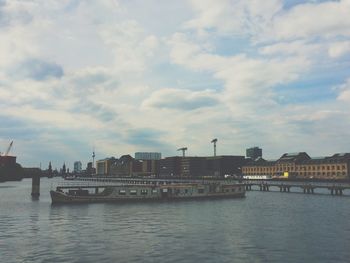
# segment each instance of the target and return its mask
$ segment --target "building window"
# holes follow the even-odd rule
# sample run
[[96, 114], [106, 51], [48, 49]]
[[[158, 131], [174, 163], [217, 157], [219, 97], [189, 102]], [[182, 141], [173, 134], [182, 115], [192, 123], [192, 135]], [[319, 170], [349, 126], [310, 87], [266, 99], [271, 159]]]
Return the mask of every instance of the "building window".
[[147, 189], [142, 189], [141, 192], [142, 195], [147, 195], [148, 191]]
[[126, 191], [124, 190], [119, 190], [119, 195], [125, 195], [126, 193]]
[[129, 194], [130, 192], [130, 195], [137, 195], [137, 190], [130, 190]]

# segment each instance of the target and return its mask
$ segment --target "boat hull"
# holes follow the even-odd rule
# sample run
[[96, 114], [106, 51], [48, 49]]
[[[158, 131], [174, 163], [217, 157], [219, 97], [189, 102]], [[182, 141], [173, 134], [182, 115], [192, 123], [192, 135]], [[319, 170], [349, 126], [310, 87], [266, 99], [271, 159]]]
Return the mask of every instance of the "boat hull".
[[[227, 186], [218, 188], [199, 186], [192, 187], [194, 186], [185, 187], [187, 186], [157, 187], [137, 187], [129, 185], [130, 186], [111, 187], [99, 194], [92, 194], [85, 190], [86, 192], [79, 190], [74, 190], [70, 192], [65, 192], [61, 189], [54, 191], [50, 191], [51, 198], [53, 204], [66, 203], [86, 203], [109, 202], [121, 203], [126, 202], [141, 202], [164, 201], [172, 201], [204, 199], [241, 198], [245, 196], [245, 191], [243, 186]], [[142, 194], [142, 191], [146, 191], [146, 193]]]

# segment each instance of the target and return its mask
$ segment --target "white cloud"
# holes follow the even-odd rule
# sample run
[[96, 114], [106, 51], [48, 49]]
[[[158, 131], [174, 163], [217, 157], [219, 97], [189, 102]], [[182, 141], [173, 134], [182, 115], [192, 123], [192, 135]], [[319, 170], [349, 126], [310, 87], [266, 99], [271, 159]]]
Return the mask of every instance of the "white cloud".
[[261, 106], [273, 105], [273, 88], [278, 84], [285, 84], [297, 79], [300, 74], [305, 72], [310, 65], [310, 62], [302, 56], [282, 58], [251, 58], [244, 54], [233, 56], [221, 56], [209, 53], [198, 44], [192, 42], [182, 34], [175, 34], [169, 43], [172, 47], [171, 56], [173, 62], [187, 67], [193, 70], [210, 72], [216, 78], [224, 81], [224, 99], [235, 114], [242, 114], [255, 109]]
[[145, 33], [137, 22], [132, 20], [123, 22], [117, 25], [109, 26], [102, 26], [101, 31], [101, 35], [103, 40], [112, 51], [114, 55], [114, 67], [120, 71], [142, 71], [146, 69], [146, 60], [151, 58], [154, 56], [158, 46], [158, 40], [156, 36], [152, 35], [146, 35]]
[[341, 57], [350, 53], [350, 41], [344, 41], [340, 42], [335, 42], [331, 44], [329, 48], [328, 53], [331, 58], [341, 58]]
[[335, 90], [339, 90], [339, 94], [337, 98], [339, 101], [350, 102], [350, 77], [346, 82], [341, 85], [335, 88], [337, 89]]
[[296, 40], [298, 41], [284, 42], [279, 42], [274, 44], [268, 45], [262, 46], [264, 47], [259, 48], [259, 52], [264, 55], [275, 56], [290, 56], [301, 55], [306, 57], [310, 57], [319, 56], [324, 50], [323, 46], [321, 44], [317, 43], [309, 43], [303, 40]]
[[204, 0], [206, 1], [198, 0], [192, 0], [191, 2], [197, 14], [195, 18], [185, 23], [185, 27], [195, 29], [199, 31], [204, 30], [216, 30], [219, 34], [230, 35], [232, 34], [237, 35], [254, 35], [260, 32], [265, 27], [270, 25], [273, 16], [280, 11], [282, 4], [280, 0], [274, 0], [260, 1], [256, 0], [250, 1], [238, 0], [234, 1], [226, 0]]
[[[280, 0], [257, 1], [199, 0], [188, 3], [179, 1], [159, 4], [156, 0], [149, 1], [145, 4], [110, 0], [100, 1], [8, 1], [1, 7], [0, 62], [0, 103], [5, 106], [0, 117], [18, 121], [39, 134], [40, 142], [47, 148], [55, 147], [73, 157], [79, 147], [95, 144], [103, 156], [131, 153], [154, 142], [164, 141], [169, 153], [176, 154], [177, 147], [188, 146], [192, 155], [211, 153], [210, 139], [218, 136], [220, 153], [243, 154], [244, 148], [252, 144], [266, 146], [268, 152], [283, 152], [298, 145], [305, 148], [299, 150], [315, 149], [340, 128], [347, 130], [350, 125], [344, 118], [350, 100], [349, 81], [332, 92], [319, 68], [328, 66], [330, 87], [336, 82], [340, 83], [347, 77], [349, 47], [348, 18], [344, 13], [349, 11], [349, 1], [296, 4], [287, 11]], [[311, 86], [316, 96], [306, 96], [303, 92]], [[293, 101], [286, 97], [282, 106], [279, 96], [297, 95]], [[339, 143], [334, 145], [328, 143], [329, 150], [345, 146]], [[22, 153], [34, 145], [23, 143]], [[45, 131], [36, 131], [35, 127], [47, 127]], [[336, 70], [328, 65], [338, 65]], [[76, 147], [74, 140], [82, 144]], [[142, 141], [143, 133], [147, 138]]]
[[291, 9], [280, 13], [273, 18], [273, 27], [268, 27], [263, 32], [260, 38], [263, 39], [277, 40], [300, 39], [298, 38], [304, 39], [316, 37], [327, 38], [339, 36], [350, 36], [350, 18], [348, 14], [350, 13], [350, 0], [342, 0], [340, 1], [332, 1], [317, 3], [307, 3], [296, 5]]
[[153, 107], [158, 108], [173, 109], [183, 111], [192, 110], [205, 107], [211, 107], [217, 105], [219, 102], [217, 95], [212, 91], [208, 90], [200, 91], [194, 91], [183, 89], [178, 89], [168, 88], [158, 90], [151, 94], [151, 96], [143, 102], [143, 107]]

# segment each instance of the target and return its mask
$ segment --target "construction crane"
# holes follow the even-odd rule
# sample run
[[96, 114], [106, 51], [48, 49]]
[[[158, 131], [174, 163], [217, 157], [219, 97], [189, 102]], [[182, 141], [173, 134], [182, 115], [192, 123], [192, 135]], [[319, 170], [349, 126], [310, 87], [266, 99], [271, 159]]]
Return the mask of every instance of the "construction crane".
[[13, 143], [13, 141], [11, 141], [10, 145], [8, 147], [3, 156], [8, 156], [9, 153], [12, 147]]
[[189, 148], [185, 147], [183, 147], [176, 150], [178, 151], [182, 151], [183, 157], [185, 157], [185, 151]]
[[216, 155], [216, 142], [219, 140], [216, 138], [212, 140], [211, 143], [213, 143], [214, 147], [214, 158]]

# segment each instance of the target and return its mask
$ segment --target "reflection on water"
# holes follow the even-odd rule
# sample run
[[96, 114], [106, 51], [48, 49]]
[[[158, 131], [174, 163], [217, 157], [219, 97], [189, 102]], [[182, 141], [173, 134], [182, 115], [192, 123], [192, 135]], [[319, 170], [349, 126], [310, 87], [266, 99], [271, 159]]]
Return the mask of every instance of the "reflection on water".
[[278, 193], [248, 192], [245, 199], [191, 201], [164, 203], [58, 205], [52, 206], [49, 195], [52, 179], [42, 179], [40, 200], [33, 201], [31, 197], [31, 180], [26, 179], [21, 182], [1, 183], [0, 196], [0, 262], [348, 262], [350, 251], [349, 197], [338, 197], [327, 195], [313, 195]]

